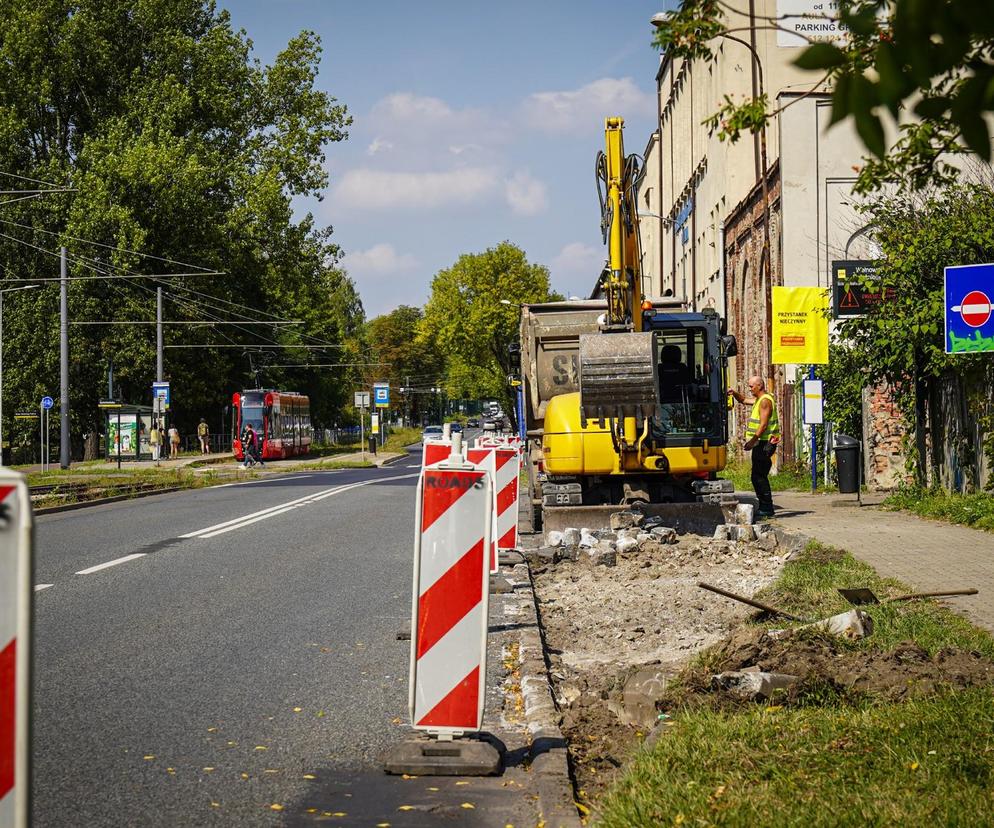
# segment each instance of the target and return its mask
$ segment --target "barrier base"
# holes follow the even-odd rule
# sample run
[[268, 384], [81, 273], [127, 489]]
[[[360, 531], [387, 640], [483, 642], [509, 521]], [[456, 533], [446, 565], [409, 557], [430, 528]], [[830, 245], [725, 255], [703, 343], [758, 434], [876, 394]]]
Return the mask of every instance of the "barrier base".
[[384, 769], [386, 773], [397, 775], [406, 774], [414, 776], [490, 776], [500, 774], [502, 767], [502, 753], [492, 744], [481, 740], [461, 738], [450, 741], [440, 741], [433, 739], [408, 740], [392, 748], [385, 756]]

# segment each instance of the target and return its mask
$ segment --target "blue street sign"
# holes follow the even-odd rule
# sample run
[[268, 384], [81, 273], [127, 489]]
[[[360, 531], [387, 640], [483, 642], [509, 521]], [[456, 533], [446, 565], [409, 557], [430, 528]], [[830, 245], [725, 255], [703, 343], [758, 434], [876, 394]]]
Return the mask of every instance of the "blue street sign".
[[382, 408], [389, 407], [390, 403], [390, 389], [389, 384], [383, 383], [374, 383], [373, 387], [374, 403], [375, 407]]
[[54, 401], [52, 397], [48, 396], [44, 396], [41, 400], [41, 408], [48, 410], [54, 407]]
[[994, 263], [948, 267], [944, 269], [945, 285], [945, 352], [951, 354], [994, 352]]
[[169, 410], [170, 404], [170, 382], [153, 382], [152, 387], [153, 399], [160, 397], [164, 400], [163, 404], [163, 410]]

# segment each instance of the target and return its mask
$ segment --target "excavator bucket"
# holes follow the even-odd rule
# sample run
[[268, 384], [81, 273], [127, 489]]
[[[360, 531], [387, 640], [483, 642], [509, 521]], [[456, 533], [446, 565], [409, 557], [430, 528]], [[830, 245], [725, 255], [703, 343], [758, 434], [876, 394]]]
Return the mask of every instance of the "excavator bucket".
[[589, 334], [579, 336], [580, 391], [581, 419], [586, 420], [639, 416], [652, 417], [659, 403], [658, 392], [658, 364], [655, 332], [633, 332], [629, 333]]

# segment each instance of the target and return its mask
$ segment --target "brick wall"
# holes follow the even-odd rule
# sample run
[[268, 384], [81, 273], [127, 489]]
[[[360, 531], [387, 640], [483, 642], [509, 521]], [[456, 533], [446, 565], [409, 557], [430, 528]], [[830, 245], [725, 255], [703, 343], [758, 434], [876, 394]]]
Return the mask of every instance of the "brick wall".
[[862, 400], [864, 447], [864, 478], [869, 490], [893, 490], [903, 482], [911, 482], [906, 467], [906, 458], [903, 447], [903, 439], [906, 432], [906, 424], [896, 404], [894, 388], [885, 382], [863, 389]]

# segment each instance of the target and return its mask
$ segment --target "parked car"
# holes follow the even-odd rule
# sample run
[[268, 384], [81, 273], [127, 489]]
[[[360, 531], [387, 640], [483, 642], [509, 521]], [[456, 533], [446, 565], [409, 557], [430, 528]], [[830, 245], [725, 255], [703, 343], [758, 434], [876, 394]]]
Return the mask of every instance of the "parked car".
[[453, 433], [462, 432], [463, 428], [462, 424], [456, 421], [454, 421], [449, 424], [450, 426], [450, 432]]
[[441, 440], [443, 436], [443, 430], [441, 425], [429, 425], [424, 427], [421, 438], [422, 443], [423, 443], [433, 440]]
[[495, 420], [490, 418], [483, 419], [482, 431], [492, 431], [496, 432], [498, 429], [498, 425]]
[[466, 423], [466, 428], [480, 428], [480, 423], [479, 419], [475, 418], [469, 418]]

